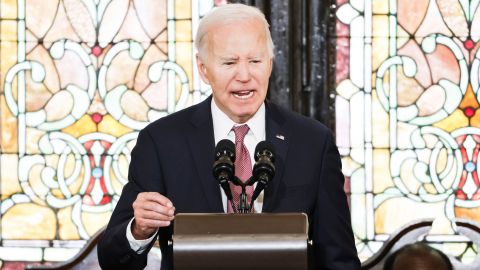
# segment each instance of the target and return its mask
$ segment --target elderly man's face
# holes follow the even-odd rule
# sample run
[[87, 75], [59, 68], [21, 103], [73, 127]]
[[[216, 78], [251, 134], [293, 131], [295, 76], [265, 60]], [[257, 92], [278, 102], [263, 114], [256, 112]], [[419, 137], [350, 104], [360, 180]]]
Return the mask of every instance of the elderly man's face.
[[205, 38], [207, 43], [208, 50], [205, 55], [201, 57], [197, 57], [198, 68], [202, 78], [205, 82], [211, 85], [214, 99], [219, 108], [229, 116], [229, 118], [238, 123], [244, 123], [253, 116], [261, 105], [266, 97], [269, 77], [271, 73], [272, 65], [272, 60], [269, 56], [263, 25], [259, 20], [251, 20], [216, 26], [211, 29]]

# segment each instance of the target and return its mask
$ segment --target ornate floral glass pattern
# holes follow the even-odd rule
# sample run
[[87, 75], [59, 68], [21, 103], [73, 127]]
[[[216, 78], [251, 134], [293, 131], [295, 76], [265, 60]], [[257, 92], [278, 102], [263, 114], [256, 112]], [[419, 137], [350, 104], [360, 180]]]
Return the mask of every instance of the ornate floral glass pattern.
[[453, 221], [457, 218], [465, 218], [480, 222], [480, 183], [478, 175], [480, 171], [478, 159], [480, 146], [480, 85], [479, 81], [480, 61], [479, 43], [480, 35], [480, 9], [478, 1], [430, 1], [426, 0], [408, 1], [393, 0], [383, 1], [337, 0], [337, 19], [337, 142], [343, 157], [344, 171], [351, 188], [352, 219], [359, 253], [363, 260], [371, 256], [388, 237], [391, 233], [410, 221], [421, 218], [435, 218], [434, 226], [426, 240], [442, 243], [444, 248], [464, 261], [470, 261], [476, 254], [476, 247], [466, 243], [468, 239], [457, 232]]
[[0, 0], [0, 112], [1, 147], [0, 158], [0, 214], [0, 260], [56, 261], [65, 260], [74, 255], [89, 237], [105, 225], [126, 181], [130, 153], [139, 130], [152, 121], [198, 102], [210, 94], [209, 88], [202, 84], [196, 71], [192, 40], [200, 17], [213, 7], [215, 1], [181, 0], [66, 0], [62, 1], [24, 0]]

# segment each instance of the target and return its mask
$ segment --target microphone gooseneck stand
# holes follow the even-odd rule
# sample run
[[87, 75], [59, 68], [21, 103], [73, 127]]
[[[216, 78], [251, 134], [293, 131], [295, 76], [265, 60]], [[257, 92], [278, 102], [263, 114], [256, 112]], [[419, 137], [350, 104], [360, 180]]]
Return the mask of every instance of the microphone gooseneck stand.
[[247, 181], [243, 182], [239, 178], [235, 176], [236, 180], [235, 182], [234, 180], [234, 184], [238, 186], [241, 186], [242, 190], [241, 195], [240, 193], [240, 198], [238, 207], [235, 207], [232, 200], [232, 207], [234, 211], [234, 213], [242, 213], [240, 214], [250, 213], [251, 210], [253, 206], [253, 199], [249, 205], [248, 202], [248, 197], [246, 193], [246, 187], [254, 184], [253, 177], [250, 177]]

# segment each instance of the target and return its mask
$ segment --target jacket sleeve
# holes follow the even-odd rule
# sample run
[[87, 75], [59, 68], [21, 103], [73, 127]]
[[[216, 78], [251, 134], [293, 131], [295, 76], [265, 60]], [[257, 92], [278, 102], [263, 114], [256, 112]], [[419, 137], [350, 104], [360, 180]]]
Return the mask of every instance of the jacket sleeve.
[[129, 181], [124, 187], [119, 200], [113, 212], [107, 227], [98, 244], [98, 259], [102, 269], [142, 269], [146, 266], [148, 253], [157, 238], [156, 236], [144, 252], [140, 254], [131, 249], [126, 234], [127, 225], [133, 217], [133, 210], [132, 205], [139, 193], [147, 191], [154, 191], [163, 193], [161, 170], [158, 155], [152, 139], [147, 130], [142, 130], [137, 138], [137, 142], [131, 154], [131, 160], [129, 168]]
[[327, 132], [326, 138], [323, 150], [319, 174], [319, 182], [315, 209], [311, 224], [313, 243], [314, 269], [332, 269], [355, 270], [360, 269], [360, 263], [357, 254], [351, 225], [350, 214], [346, 196], [344, 189], [344, 177], [341, 171], [341, 162], [339, 153], [331, 133]]

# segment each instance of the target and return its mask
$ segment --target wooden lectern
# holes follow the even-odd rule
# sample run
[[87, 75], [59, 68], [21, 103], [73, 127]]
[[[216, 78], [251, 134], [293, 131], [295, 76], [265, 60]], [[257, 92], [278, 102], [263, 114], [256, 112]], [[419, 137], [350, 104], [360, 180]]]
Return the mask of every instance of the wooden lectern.
[[186, 269], [192, 270], [205, 269], [304, 269], [308, 268], [307, 252], [308, 244], [308, 223], [307, 216], [302, 213], [280, 214], [268, 214], [177, 214], [175, 218], [173, 239], [174, 267], [179, 270]]

